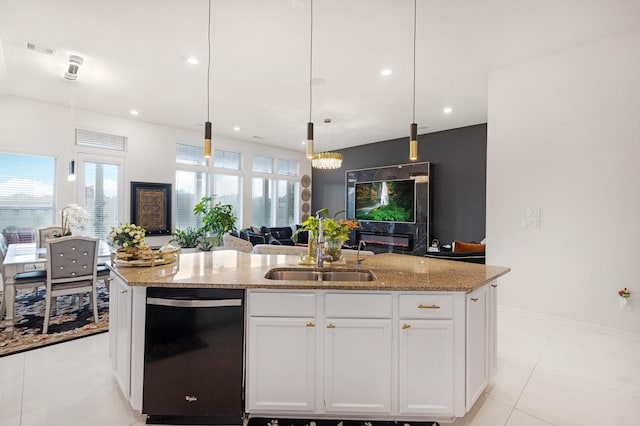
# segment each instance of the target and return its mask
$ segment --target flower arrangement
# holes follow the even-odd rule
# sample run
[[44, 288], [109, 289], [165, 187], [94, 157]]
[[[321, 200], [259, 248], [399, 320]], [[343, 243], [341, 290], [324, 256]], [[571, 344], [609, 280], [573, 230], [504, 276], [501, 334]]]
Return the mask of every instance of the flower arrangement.
[[127, 249], [132, 248], [138, 248], [144, 246], [144, 241], [146, 230], [143, 228], [134, 224], [124, 223], [120, 223], [118, 227], [112, 227], [108, 237], [108, 241], [119, 248]]
[[357, 220], [347, 219], [340, 219], [338, 222], [341, 224], [345, 224], [347, 225], [349, 229], [355, 229], [360, 228], [360, 224]]
[[626, 287], [623, 289], [618, 291], [618, 295], [621, 297], [625, 298], [629, 298], [631, 294], [630, 289], [629, 291]]
[[72, 203], [61, 210], [61, 220], [62, 236], [71, 235], [73, 231], [82, 230], [86, 229], [89, 219], [89, 214], [83, 207]]

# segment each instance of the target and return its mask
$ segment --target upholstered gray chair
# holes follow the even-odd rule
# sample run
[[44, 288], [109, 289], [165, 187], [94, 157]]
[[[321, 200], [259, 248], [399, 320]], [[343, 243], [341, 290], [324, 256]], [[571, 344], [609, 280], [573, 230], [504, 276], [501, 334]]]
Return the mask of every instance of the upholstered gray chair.
[[57, 296], [88, 293], [90, 305], [93, 309], [94, 321], [98, 322], [96, 286], [97, 282], [97, 265], [99, 240], [95, 238], [76, 236], [70, 236], [46, 240], [47, 254], [46, 270], [47, 278], [45, 317], [43, 329], [43, 333], [47, 334], [51, 305]]
[[223, 244], [224, 248], [231, 249], [247, 253], [251, 253], [253, 249], [253, 246], [250, 241], [245, 240], [241, 238], [236, 237], [229, 234], [223, 234]]
[[59, 226], [51, 226], [47, 227], [42, 227], [37, 229], [36, 238], [36, 243], [37, 247], [41, 248], [45, 247], [46, 240], [62, 235], [62, 228]]

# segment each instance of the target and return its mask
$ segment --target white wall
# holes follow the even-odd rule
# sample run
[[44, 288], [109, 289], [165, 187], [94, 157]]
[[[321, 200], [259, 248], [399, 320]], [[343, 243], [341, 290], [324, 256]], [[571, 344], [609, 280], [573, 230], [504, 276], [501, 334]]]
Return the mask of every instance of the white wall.
[[[147, 123], [136, 119], [128, 119], [58, 106], [15, 97], [0, 97], [0, 151], [15, 153], [54, 156], [56, 160], [56, 203], [59, 208], [76, 201], [76, 182], [67, 182], [68, 164], [80, 152], [101, 154], [125, 157], [126, 166], [125, 177], [125, 210], [123, 220], [128, 221], [130, 217], [130, 181], [169, 183], [175, 184], [175, 161], [176, 143], [201, 145], [203, 136], [197, 128], [192, 131]], [[245, 186], [243, 202], [243, 216], [238, 222], [239, 227], [251, 225], [251, 194], [250, 190], [251, 174], [251, 158], [253, 154], [296, 160], [300, 160], [301, 174], [311, 175], [311, 167], [303, 152], [290, 150], [214, 136], [215, 147], [243, 153], [245, 170], [243, 180]], [[75, 146], [74, 128], [124, 136], [128, 137], [128, 150], [124, 153], [106, 150], [93, 150]], [[151, 241], [152, 245], [159, 241]]]
[[[577, 47], [492, 73], [489, 82], [487, 193], [487, 263], [512, 267], [512, 272], [501, 280], [500, 297], [501, 304], [640, 335], [640, 143], [640, 30]], [[541, 227], [537, 230], [523, 229], [521, 223], [528, 207], [541, 209]], [[635, 308], [632, 312], [620, 311], [617, 290], [630, 287]]]

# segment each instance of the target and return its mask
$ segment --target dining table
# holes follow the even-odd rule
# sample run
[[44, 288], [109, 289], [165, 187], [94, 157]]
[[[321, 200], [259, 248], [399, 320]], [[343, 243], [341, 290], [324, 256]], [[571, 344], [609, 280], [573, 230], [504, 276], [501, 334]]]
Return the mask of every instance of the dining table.
[[[2, 303], [6, 307], [5, 322], [5, 329], [3, 333], [8, 337], [12, 337], [15, 330], [14, 325], [16, 291], [14, 278], [17, 273], [35, 270], [44, 269], [47, 259], [47, 250], [43, 247], [37, 247], [36, 243], [19, 243], [15, 244], [9, 244], [3, 264], [4, 268], [4, 287]], [[110, 262], [111, 248], [106, 242], [101, 240], [99, 246], [99, 253], [98, 251], [99, 262]]]

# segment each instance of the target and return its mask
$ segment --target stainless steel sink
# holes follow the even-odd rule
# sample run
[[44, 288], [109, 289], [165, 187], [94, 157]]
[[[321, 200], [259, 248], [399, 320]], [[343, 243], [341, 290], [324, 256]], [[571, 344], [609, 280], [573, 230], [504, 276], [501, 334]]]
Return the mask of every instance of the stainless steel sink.
[[377, 279], [376, 275], [371, 270], [358, 270], [348, 269], [327, 271], [310, 269], [274, 268], [267, 272], [264, 278], [275, 280], [308, 281], [373, 281]]

